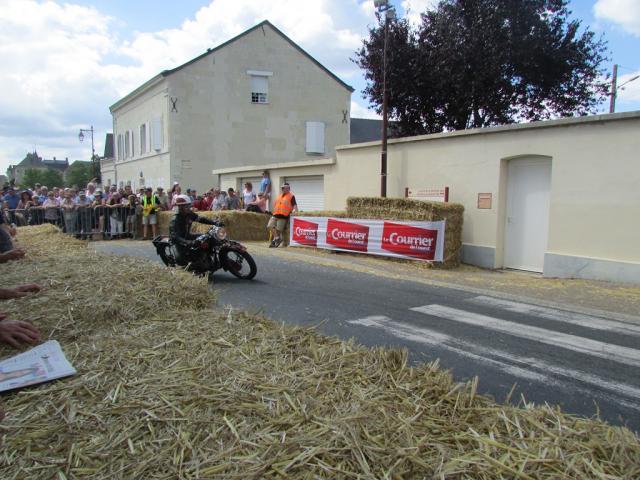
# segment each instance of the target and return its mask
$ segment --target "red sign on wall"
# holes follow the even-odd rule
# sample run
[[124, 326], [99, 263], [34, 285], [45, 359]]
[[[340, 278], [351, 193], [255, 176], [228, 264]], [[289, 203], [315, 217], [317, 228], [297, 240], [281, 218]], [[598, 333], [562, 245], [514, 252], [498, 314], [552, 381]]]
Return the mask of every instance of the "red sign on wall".
[[331, 218], [327, 220], [326, 243], [341, 249], [363, 252], [367, 252], [369, 232], [369, 227], [367, 226], [354, 223], [343, 222]]
[[292, 236], [292, 240], [302, 245], [317, 247], [318, 224], [313, 222], [302, 220], [293, 216]]
[[425, 260], [433, 260], [435, 255], [438, 231], [416, 227], [404, 224], [398, 224], [390, 222], [384, 222], [381, 249], [394, 253], [419, 258]]

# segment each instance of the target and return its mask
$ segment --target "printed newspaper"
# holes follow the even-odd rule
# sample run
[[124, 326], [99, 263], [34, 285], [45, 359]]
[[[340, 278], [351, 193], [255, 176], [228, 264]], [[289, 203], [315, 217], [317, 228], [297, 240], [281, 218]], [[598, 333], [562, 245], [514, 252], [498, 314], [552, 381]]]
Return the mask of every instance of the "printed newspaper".
[[0, 392], [24, 387], [35, 384], [51, 381], [59, 378], [76, 374], [76, 371], [66, 358], [58, 342], [51, 340], [29, 350], [4, 360], [0, 361]]

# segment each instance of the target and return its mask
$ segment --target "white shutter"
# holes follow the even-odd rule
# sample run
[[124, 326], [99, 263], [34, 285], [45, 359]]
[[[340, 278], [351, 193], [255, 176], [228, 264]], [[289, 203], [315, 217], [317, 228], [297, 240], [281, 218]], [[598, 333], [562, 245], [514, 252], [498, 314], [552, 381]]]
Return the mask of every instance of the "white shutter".
[[134, 130], [130, 130], [130, 137], [131, 157], [132, 159], [135, 155], [134, 135]]
[[325, 124], [322, 122], [306, 122], [306, 153], [318, 153], [322, 154], [325, 153], [324, 142], [325, 144]]
[[140, 138], [140, 155], [144, 155], [146, 152], [147, 135], [146, 132], [146, 124], [143, 124], [139, 126]]
[[259, 76], [251, 75], [251, 89], [252, 93], [257, 93], [268, 94], [268, 81], [266, 76]]
[[124, 146], [123, 135], [118, 133], [117, 150], [118, 148], [117, 155], [118, 160], [122, 161], [124, 158]]
[[146, 153], [150, 153], [152, 150], [152, 139], [151, 128], [151, 124], [150, 122], [146, 122], [146, 134], [147, 138], [146, 145]]
[[153, 146], [154, 150], [158, 151], [162, 150], [163, 143], [162, 126], [162, 117], [155, 117], [153, 120]]
[[324, 185], [323, 176], [307, 176], [305, 177], [288, 177], [284, 180], [290, 184], [291, 192], [295, 196], [299, 211], [319, 211], [324, 210]]

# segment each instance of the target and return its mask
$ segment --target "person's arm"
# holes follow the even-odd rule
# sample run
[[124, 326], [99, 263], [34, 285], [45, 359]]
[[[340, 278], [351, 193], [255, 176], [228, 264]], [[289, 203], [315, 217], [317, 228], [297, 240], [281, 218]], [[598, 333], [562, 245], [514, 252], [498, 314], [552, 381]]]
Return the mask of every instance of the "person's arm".
[[0, 253], [0, 263], [5, 263], [11, 260], [15, 260], [23, 258], [25, 255], [25, 251], [19, 248], [14, 248], [14, 249], [7, 251], [3, 253]]
[[[33, 345], [41, 340], [41, 335], [38, 329], [30, 323], [15, 320], [3, 319], [0, 323], [0, 342], [3, 342], [15, 348], [20, 348], [24, 344]], [[5, 319], [6, 315], [2, 314]]]
[[294, 212], [298, 212], [298, 208], [297, 203], [295, 197], [296, 196], [292, 196], [291, 202], [292, 204], [292, 213]]
[[210, 219], [205, 217], [197, 216], [197, 217], [194, 221], [205, 224], [210, 225], [218, 225], [219, 223], [219, 221], [218, 220]]
[[19, 298], [29, 295], [30, 293], [34, 293], [38, 292], [43, 288], [39, 285], [35, 284], [26, 284], [11, 288], [6, 289], [4, 288], [0, 288], [0, 300]]

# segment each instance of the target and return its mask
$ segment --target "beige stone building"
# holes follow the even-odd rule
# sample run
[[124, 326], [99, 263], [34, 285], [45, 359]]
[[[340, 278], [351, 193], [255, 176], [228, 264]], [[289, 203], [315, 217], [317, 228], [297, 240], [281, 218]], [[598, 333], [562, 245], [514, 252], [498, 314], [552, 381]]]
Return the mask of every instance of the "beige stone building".
[[[202, 191], [222, 183], [219, 175], [227, 169], [258, 168], [247, 176], [254, 179], [265, 165], [288, 165], [325, 164], [335, 157], [334, 146], [349, 143], [350, 98], [352, 89], [315, 60], [269, 22], [265, 21], [223, 44], [172, 70], [163, 71], [110, 107], [113, 118], [115, 161], [106, 176], [118, 184], [171, 187], [173, 182]], [[230, 186], [241, 187], [237, 182]]]

